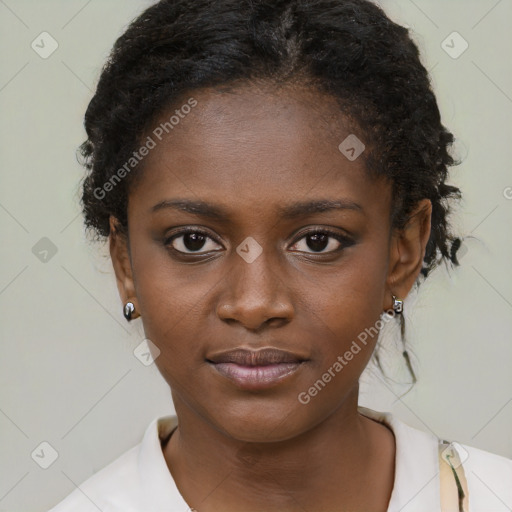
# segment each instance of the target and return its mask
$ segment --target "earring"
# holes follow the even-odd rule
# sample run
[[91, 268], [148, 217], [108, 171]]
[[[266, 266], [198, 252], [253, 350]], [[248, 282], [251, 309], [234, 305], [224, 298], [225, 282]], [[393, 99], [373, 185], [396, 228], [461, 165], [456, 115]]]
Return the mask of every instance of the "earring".
[[124, 316], [128, 322], [132, 320], [133, 317], [134, 319], [135, 308], [134, 304], [132, 302], [128, 301], [129, 302], [126, 302], [124, 306], [123, 311]]
[[396, 314], [400, 314], [403, 313], [403, 300], [399, 299], [397, 299], [393, 294], [392, 297], [393, 303], [392, 307], [394, 311]]

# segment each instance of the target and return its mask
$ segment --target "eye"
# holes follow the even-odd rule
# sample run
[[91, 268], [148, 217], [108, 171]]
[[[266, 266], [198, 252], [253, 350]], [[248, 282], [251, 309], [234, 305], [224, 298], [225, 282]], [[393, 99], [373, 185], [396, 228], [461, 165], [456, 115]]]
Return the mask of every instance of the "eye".
[[164, 243], [166, 246], [170, 246], [171, 249], [182, 254], [202, 254], [219, 250], [214, 247], [219, 245], [206, 232], [195, 228], [187, 228], [167, 238]]
[[308, 252], [308, 249], [312, 250], [311, 254], [325, 254], [337, 252], [341, 249], [349, 246], [354, 243], [351, 239], [344, 235], [325, 228], [317, 228], [306, 233], [291, 247], [302, 246], [302, 248], [296, 249], [300, 252]]

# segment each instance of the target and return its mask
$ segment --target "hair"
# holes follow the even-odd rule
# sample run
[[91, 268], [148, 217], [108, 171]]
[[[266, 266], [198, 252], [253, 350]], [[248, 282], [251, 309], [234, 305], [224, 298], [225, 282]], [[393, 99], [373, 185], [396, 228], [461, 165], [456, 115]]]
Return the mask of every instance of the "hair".
[[104, 195], [98, 193], [130, 158], [161, 113], [199, 88], [233, 87], [262, 80], [278, 85], [307, 85], [330, 95], [338, 101], [341, 116], [356, 124], [360, 139], [370, 142], [362, 156], [367, 171], [375, 176], [386, 176], [392, 183], [393, 205], [391, 214], [392, 228], [404, 228], [413, 209], [421, 199], [428, 198], [432, 202], [431, 233], [426, 247], [421, 274], [424, 279], [443, 260], [458, 266], [456, 255], [462, 241], [451, 234], [448, 221], [452, 200], [462, 197], [459, 189], [446, 183], [448, 167], [456, 164], [449, 151], [455, 137], [441, 124], [440, 114], [427, 71], [420, 61], [419, 51], [406, 28], [391, 21], [380, 7], [367, 0], [193, 0], [161, 0], [143, 11], [116, 41], [101, 74], [96, 91], [87, 108], [84, 122], [88, 138], [80, 147], [82, 163], [87, 170], [83, 183], [82, 204], [86, 228], [101, 239], [110, 235], [109, 216], [115, 216], [121, 231], [127, 232], [127, 201], [130, 184], [142, 170], [141, 165]]

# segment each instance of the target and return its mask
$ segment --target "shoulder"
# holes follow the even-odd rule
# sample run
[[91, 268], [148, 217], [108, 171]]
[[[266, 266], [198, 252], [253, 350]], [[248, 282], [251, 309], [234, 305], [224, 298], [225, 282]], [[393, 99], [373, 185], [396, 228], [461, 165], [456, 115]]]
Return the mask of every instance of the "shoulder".
[[[405, 511], [414, 510], [434, 510], [439, 502], [440, 483], [439, 474], [439, 438], [431, 432], [426, 432], [411, 426], [389, 412], [382, 412], [363, 407], [358, 407], [361, 413], [385, 424], [392, 429], [396, 439], [396, 466], [395, 482], [389, 510]], [[512, 459], [451, 440], [459, 455], [468, 487], [470, 511], [478, 511], [509, 512], [512, 505]]]
[[82, 483], [63, 500], [48, 512], [97, 512], [101, 510], [105, 512], [112, 510], [124, 510], [128, 512], [135, 511], [140, 499], [137, 470], [137, 456], [140, 446], [138, 445], [123, 454], [117, 459], [93, 475]]
[[460, 444], [456, 447], [460, 454], [468, 486], [471, 507], [475, 510], [509, 510], [512, 505], [512, 459], [464, 444]]
[[133, 512], [143, 510], [156, 510], [171, 506], [180, 506], [184, 504], [167, 467], [161, 448], [161, 441], [171, 434], [177, 423], [177, 419], [173, 415], [159, 418], [155, 418], [147, 428], [141, 443], [127, 451], [115, 460], [79, 485], [66, 498], [48, 512], [111, 512]]

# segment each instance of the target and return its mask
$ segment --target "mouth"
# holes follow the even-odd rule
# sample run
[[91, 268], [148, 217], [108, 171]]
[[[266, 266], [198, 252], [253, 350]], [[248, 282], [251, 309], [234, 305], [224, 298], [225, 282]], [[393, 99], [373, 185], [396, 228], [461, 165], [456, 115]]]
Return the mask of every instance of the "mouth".
[[253, 390], [266, 389], [277, 385], [297, 372], [308, 359], [290, 352], [272, 348], [253, 350], [239, 348], [234, 350], [214, 354], [205, 360], [214, 368], [217, 373], [235, 383], [240, 389]]

